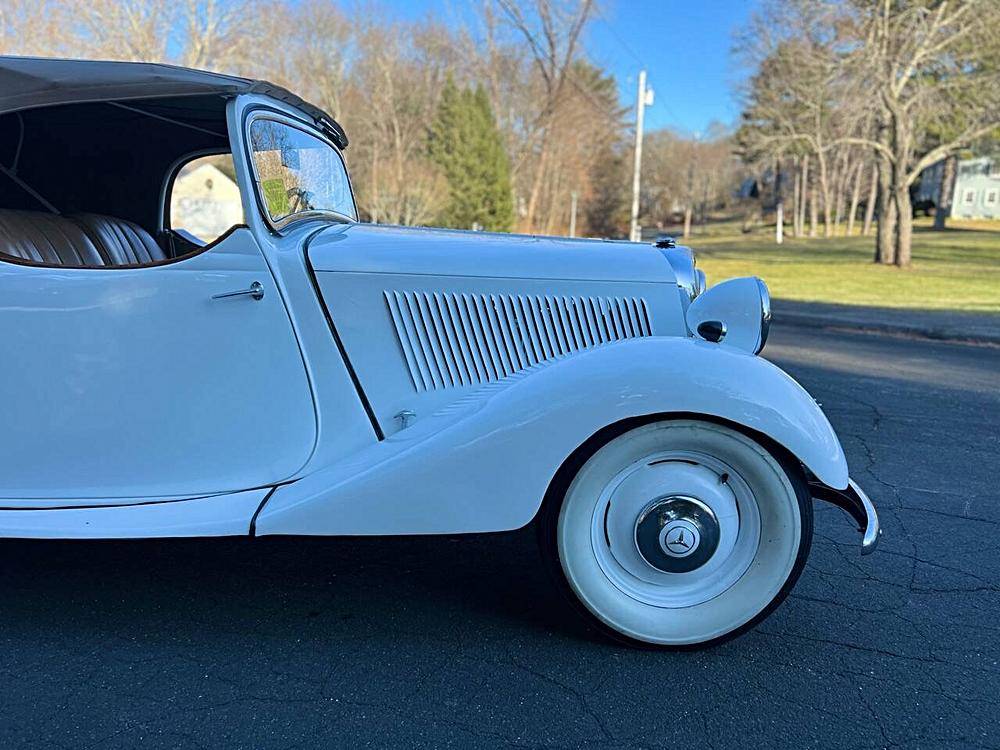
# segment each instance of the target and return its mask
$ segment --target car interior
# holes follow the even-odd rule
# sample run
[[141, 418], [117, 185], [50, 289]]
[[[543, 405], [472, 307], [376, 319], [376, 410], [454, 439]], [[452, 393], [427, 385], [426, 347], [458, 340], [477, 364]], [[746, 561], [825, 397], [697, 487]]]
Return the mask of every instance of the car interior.
[[229, 152], [225, 97], [214, 94], [163, 99], [62, 105], [13, 112], [0, 117], [0, 261], [48, 266], [115, 268], [162, 264], [199, 252], [208, 246], [188, 233], [169, 228], [170, 181], [188, 156], [209, 153], [223, 154]]

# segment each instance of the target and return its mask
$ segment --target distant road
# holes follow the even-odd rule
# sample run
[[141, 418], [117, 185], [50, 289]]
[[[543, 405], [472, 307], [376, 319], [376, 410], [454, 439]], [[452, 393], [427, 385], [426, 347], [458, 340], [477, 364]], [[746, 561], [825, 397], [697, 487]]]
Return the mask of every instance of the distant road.
[[467, 538], [329, 540], [301, 539], [106, 543], [0, 542], [0, 747], [64, 748], [465, 747], [719, 748], [746, 747], [949, 748], [998, 747], [1000, 738], [1000, 349], [787, 327], [777, 325], [766, 352], [821, 400], [844, 443], [854, 475], [877, 503], [886, 533], [876, 555], [860, 558], [857, 535], [838, 510], [818, 505], [817, 535], [808, 567], [788, 602], [752, 633], [708, 653], [666, 654], [631, 651], [595, 639], [563, 616], [542, 576], [531, 531]]

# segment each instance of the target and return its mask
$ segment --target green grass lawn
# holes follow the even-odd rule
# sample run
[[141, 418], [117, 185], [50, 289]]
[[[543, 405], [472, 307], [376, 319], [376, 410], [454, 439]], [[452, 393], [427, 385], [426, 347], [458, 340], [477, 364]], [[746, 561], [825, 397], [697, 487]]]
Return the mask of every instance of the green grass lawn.
[[710, 284], [735, 276], [758, 275], [766, 281], [774, 298], [781, 299], [904, 308], [971, 311], [1000, 314], [1000, 223], [958, 224], [943, 232], [930, 231], [929, 219], [917, 221], [913, 244], [913, 263], [909, 269], [886, 267], [871, 263], [875, 237], [840, 237], [828, 239], [787, 239], [781, 247], [774, 244], [773, 227], [742, 235], [737, 226], [712, 228], [703, 235], [696, 234], [684, 241], [697, 251], [699, 266], [707, 273]]

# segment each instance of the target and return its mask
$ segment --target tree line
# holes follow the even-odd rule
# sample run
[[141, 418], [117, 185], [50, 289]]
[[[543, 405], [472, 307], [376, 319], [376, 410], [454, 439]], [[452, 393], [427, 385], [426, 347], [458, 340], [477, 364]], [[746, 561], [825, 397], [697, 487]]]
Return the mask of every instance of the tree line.
[[[625, 237], [631, 186], [632, 105], [621, 102], [614, 77], [587, 59], [583, 41], [601, 11], [592, 0], [486, 0], [449, 19], [395, 20], [380, 5], [342, 7], [323, 0], [0, 0], [0, 53], [159, 61], [272, 80], [326, 109], [343, 124], [352, 141], [347, 155], [362, 217], [376, 222], [566, 234], [574, 222], [579, 235]], [[736, 129], [714, 124], [698, 135], [667, 129], [646, 133], [639, 221], [648, 228], [677, 225], [686, 236], [713, 214], [761, 192], [769, 194], [796, 237], [875, 232], [875, 261], [908, 265], [912, 230], [910, 190], [926, 166], [955, 156], [996, 136], [1000, 121], [1000, 3], [996, 0], [766, 0], [736, 41], [736, 61], [748, 74], [740, 92], [744, 111]]]
[[624, 230], [626, 168], [621, 154], [629, 134], [613, 77], [586, 60], [580, 40], [595, 14], [593, 0], [488, 0], [458, 19], [395, 20], [381, 5], [352, 6], [352, 11], [322, 0], [185, 0], [0, 0], [0, 53], [167, 62], [268, 80], [287, 87], [331, 113], [350, 134], [348, 158], [360, 208], [365, 219], [386, 223], [423, 224], [560, 234], [568, 231], [574, 193], [578, 199], [580, 233], [619, 236]]
[[[739, 57], [753, 72], [743, 92], [745, 108], [735, 142], [746, 162], [774, 172], [778, 184], [777, 201], [783, 204], [789, 191], [793, 234], [832, 237], [846, 220], [846, 233], [852, 233], [859, 205], [864, 204], [863, 234], [877, 218], [874, 261], [903, 267], [910, 263], [913, 222], [911, 190], [927, 167], [946, 159], [953, 180], [955, 157], [969, 148], [986, 148], [1000, 136], [1000, 4], [995, 0], [769, 0], [741, 36], [738, 46]], [[936, 224], [942, 228], [952, 185], [945, 182]]]

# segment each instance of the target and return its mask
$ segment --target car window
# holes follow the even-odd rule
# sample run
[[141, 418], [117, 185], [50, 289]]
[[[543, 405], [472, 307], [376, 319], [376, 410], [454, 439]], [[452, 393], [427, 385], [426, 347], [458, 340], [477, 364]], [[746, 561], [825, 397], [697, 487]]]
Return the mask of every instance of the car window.
[[202, 244], [209, 244], [237, 225], [244, 224], [244, 219], [240, 191], [236, 181], [233, 160], [230, 154], [197, 157], [187, 162], [176, 172], [170, 188], [169, 228], [186, 239]]
[[257, 119], [250, 126], [250, 139], [253, 158], [263, 200], [272, 222], [279, 223], [296, 214], [312, 211], [330, 211], [354, 220], [357, 216], [345, 166], [338, 152], [326, 142], [292, 126], [269, 119]]

